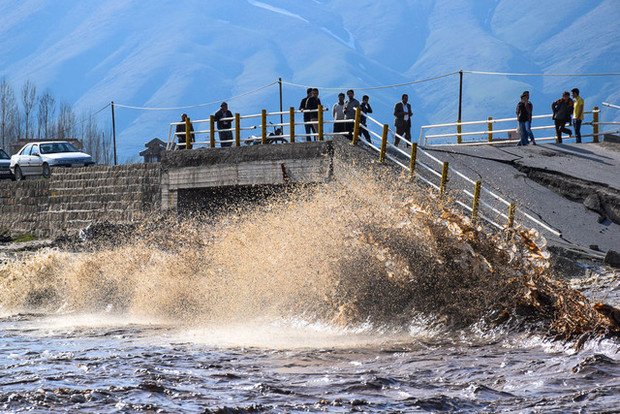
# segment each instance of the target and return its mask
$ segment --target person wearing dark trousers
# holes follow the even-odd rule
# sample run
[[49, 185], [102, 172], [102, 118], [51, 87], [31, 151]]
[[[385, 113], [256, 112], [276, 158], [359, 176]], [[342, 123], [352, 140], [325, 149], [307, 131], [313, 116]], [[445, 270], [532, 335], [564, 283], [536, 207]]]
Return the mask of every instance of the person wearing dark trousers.
[[564, 126], [569, 122], [570, 118], [573, 108], [573, 103], [568, 92], [566, 90], [560, 99], [552, 103], [553, 118], [555, 123], [556, 139], [556, 143], [562, 143], [562, 133], [565, 133], [569, 135], [569, 138], [572, 134], [572, 131]]
[[[318, 99], [319, 92], [317, 88], [311, 88], [311, 91], [305, 102], [305, 111], [309, 111], [307, 113], [309, 121], [306, 121], [306, 113], [304, 113], [304, 122], [306, 122], [306, 134], [314, 133], [316, 134], [318, 130], [318, 106], [322, 104], [319, 98]], [[306, 138], [307, 142], [312, 140], [312, 136], [307, 136]]]
[[[307, 96], [302, 99], [299, 106], [299, 110], [303, 112], [303, 117], [306, 134], [311, 134], [313, 131], [313, 127], [311, 123], [312, 119], [312, 113], [306, 110], [307, 106], [307, 101], [312, 95], [313, 88], [307, 88]], [[311, 136], [307, 135], [307, 141], [310, 141], [310, 137]]]
[[394, 140], [394, 145], [397, 147], [400, 141], [399, 135], [411, 142], [411, 117], [412, 115], [411, 106], [408, 102], [408, 94], [403, 94], [400, 102], [396, 103], [394, 107], [395, 124], [396, 130], [396, 134]]
[[[365, 128], [367, 119], [363, 114], [368, 114], [373, 112], [371, 107], [369, 103], [369, 95], [363, 95], [361, 105], [360, 103], [361, 113], [360, 122]], [[362, 134], [368, 142], [371, 142], [370, 135], [368, 131], [364, 128], [360, 128]]]
[[344, 123], [336, 121], [341, 121], [345, 119], [344, 110], [345, 100], [344, 102], [345, 93], [338, 93], [338, 101], [333, 105], [332, 112], [333, 117], [335, 122], [333, 126], [333, 132], [337, 134], [345, 132], [345, 127]]
[[[176, 126], [175, 134], [177, 138], [179, 144], [186, 144], [186, 124], [187, 114], [183, 113], [181, 116], [181, 123]], [[193, 133], [194, 129], [192, 124], [190, 122], [190, 142], [195, 142], [195, 134]], [[177, 147], [180, 149], [185, 149], [185, 145], [181, 145]]]
[[217, 123], [217, 129], [219, 130], [220, 146], [223, 147], [228, 147], [232, 146], [233, 134], [231, 130], [232, 120], [223, 118], [232, 118], [233, 114], [228, 110], [228, 106], [226, 102], [223, 102], [221, 105], [220, 110], [215, 113], [214, 119]]
[[354, 90], [348, 90], [347, 95], [348, 99], [345, 103], [344, 109], [345, 119], [350, 122], [345, 123], [347, 135], [348, 139], [352, 139], [352, 135], [354, 128], [354, 122], [355, 118], [356, 108], [360, 106], [360, 104], [358, 100], [354, 98]]
[[518, 123], [518, 132], [520, 136], [520, 140], [517, 146], [524, 146], [528, 145], [528, 135], [525, 124], [529, 120], [530, 116], [527, 106], [528, 99], [527, 98], [527, 94], [523, 93], [519, 102], [516, 108], [517, 119]]
[[579, 94], [580, 92], [578, 88], [574, 88], [570, 91], [572, 92], [572, 97], [574, 101], [573, 106], [573, 122], [575, 137], [577, 143], [581, 143], [581, 134], [580, 130], [582, 122], [584, 118], [584, 112], [583, 114], [584, 106], [584, 101]]

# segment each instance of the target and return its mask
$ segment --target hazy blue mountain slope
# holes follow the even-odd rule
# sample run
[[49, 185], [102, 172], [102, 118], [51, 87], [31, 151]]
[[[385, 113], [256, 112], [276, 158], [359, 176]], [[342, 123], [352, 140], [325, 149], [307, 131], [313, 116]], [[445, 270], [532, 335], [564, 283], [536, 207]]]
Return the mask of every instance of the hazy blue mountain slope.
[[[620, 3], [616, 0], [513, 1], [509, 0], [395, 0], [377, 1], [313, 0], [294, 2], [279, 0], [230, 0], [222, 2], [195, 0], [145, 2], [138, 0], [108, 0], [104, 2], [86, 2], [78, 0], [3, 0], [0, 4], [0, 77], [5, 77], [17, 90], [28, 78], [36, 83], [39, 91], [50, 89], [59, 101], [70, 101], [78, 111], [97, 110], [112, 101], [129, 106], [166, 108], [215, 102], [210, 106], [154, 112], [116, 107], [117, 144], [121, 160], [135, 156], [152, 137], [167, 138], [169, 122], [177, 120], [180, 112], [187, 112], [194, 119], [206, 118], [217, 110], [220, 101], [283, 79], [284, 108], [298, 105], [307, 85], [320, 87], [323, 104], [332, 107], [338, 92], [355, 87], [357, 97], [369, 93], [376, 117], [382, 122], [393, 124], [392, 107], [403, 92], [411, 95], [414, 108], [414, 135], [421, 124], [456, 121], [458, 104], [458, 74], [422, 84], [366, 91], [358, 88], [397, 84], [463, 70], [506, 72], [563, 73], [620, 72], [620, 30]], [[580, 86], [588, 109], [605, 101], [620, 103], [620, 77], [592, 78], [522, 77], [464, 74], [463, 121], [512, 116], [521, 90], [530, 89], [536, 113], [548, 113], [550, 104], [563, 90]], [[257, 113], [262, 107], [272, 111], [279, 109], [278, 86], [274, 85], [257, 93], [230, 100], [230, 108], [237, 113]], [[602, 115], [608, 119], [620, 119], [620, 111], [609, 110]], [[111, 123], [108, 109], [99, 114], [100, 123]]]

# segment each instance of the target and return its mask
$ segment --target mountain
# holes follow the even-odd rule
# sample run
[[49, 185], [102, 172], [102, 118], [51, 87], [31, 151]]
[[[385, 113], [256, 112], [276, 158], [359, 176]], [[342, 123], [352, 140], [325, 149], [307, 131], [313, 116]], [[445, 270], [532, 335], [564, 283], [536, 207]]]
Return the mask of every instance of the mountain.
[[[171, 1], [107, 0], [101, 3], [76, 0], [3, 0], [0, 4], [0, 74], [17, 89], [30, 78], [40, 90], [50, 89], [56, 97], [73, 104], [77, 111], [96, 111], [114, 100], [115, 106], [118, 154], [121, 160], [134, 159], [145, 143], [154, 137], [167, 139], [169, 123], [178, 120], [180, 112], [187, 112], [192, 119], [204, 119], [217, 110], [222, 100], [228, 100], [231, 111], [247, 114], [279, 110], [278, 78], [283, 78], [283, 107], [296, 106], [305, 94], [305, 86], [319, 86], [323, 103], [332, 106], [338, 92], [354, 87], [357, 97], [370, 94], [375, 117], [382, 123], [393, 124], [392, 108], [403, 92], [410, 95], [415, 115], [412, 132], [415, 138], [421, 124], [455, 122], [458, 112], [459, 74], [401, 87], [378, 89], [360, 89], [413, 82], [463, 70], [507, 73], [558, 74], [620, 73], [620, 3], [616, 0], [515, 1], [511, 0], [396, 0], [371, 1], [313, 0], [294, 2], [281, 0]], [[462, 120], [511, 117], [522, 90], [529, 89], [536, 114], [550, 113], [550, 102], [560, 97], [562, 91], [580, 87], [588, 110], [605, 102], [620, 104], [620, 76], [511, 76], [464, 73]], [[166, 108], [205, 104], [209, 105], [186, 109], [160, 110], [129, 109], [122, 106]], [[620, 111], [603, 107], [602, 120], [620, 120]], [[112, 123], [109, 108], [97, 114], [101, 123]], [[272, 84], [256, 93], [230, 98]]]

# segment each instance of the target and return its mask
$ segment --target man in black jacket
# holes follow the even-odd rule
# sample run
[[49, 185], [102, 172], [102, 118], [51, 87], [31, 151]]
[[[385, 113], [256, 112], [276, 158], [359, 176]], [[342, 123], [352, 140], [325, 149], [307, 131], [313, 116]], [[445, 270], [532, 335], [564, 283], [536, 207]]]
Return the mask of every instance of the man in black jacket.
[[572, 131], [564, 126], [569, 121], [571, 116], [573, 108], [573, 101], [571, 100], [569, 92], [565, 91], [562, 96], [562, 98], [552, 103], [553, 118], [555, 123], [556, 137], [556, 143], [562, 143], [562, 134], [563, 132], [569, 135], [569, 138], [572, 134]]
[[411, 117], [412, 115], [411, 106], [408, 102], [408, 94], [403, 94], [400, 102], [395, 104], [394, 110], [396, 133], [394, 140], [394, 145], [397, 147], [400, 141], [399, 135], [411, 142]]
[[[179, 144], [186, 144], [186, 124], [187, 114], [183, 113], [181, 116], [181, 123], [176, 126], [175, 134], [177, 138]], [[194, 129], [192, 124], [190, 122], [190, 144], [195, 141], [195, 134], [193, 133]], [[185, 149], [186, 145], [180, 145], [178, 149]]]
[[214, 119], [217, 123], [217, 127], [219, 135], [221, 147], [228, 147], [232, 146], [233, 135], [231, 130], [232, 120], [223, 118], [232, 118], [233, 114], [228, 109], [227, 103], [223, 102], [219, 111], [215, 112]]

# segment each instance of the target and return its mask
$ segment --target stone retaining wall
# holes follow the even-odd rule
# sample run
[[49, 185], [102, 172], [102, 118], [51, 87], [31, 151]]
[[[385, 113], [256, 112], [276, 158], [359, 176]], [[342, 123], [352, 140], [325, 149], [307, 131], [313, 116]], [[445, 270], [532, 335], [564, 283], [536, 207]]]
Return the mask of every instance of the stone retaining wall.
[[101, 166], [73, 169], [54, 169], [49, 180], [40, 179], [17, 182], [5, 180], [0, 182], [0, 231], [7, 230], [13, 236], [30, 233], [40, 237], [56, 237], [62, 234], [72, 234], [98, 220], [108, 220], [120, 223], [130, 223], [144, 216], [153, 210], [160, 210], [160, 168], [158, 164], [133, 164], [116, 166]]

